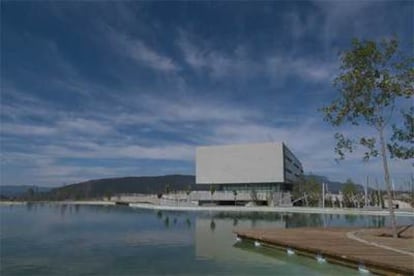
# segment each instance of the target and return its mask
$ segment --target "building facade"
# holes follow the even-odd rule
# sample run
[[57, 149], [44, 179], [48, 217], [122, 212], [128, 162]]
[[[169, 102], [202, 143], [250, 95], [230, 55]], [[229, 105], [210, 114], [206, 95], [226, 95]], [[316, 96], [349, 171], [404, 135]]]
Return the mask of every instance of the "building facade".
[[241, 191], [245, 190], [270, 191], [278, 192], [281, 191], [291, 190], [293, 183], [299, 180], [303, 172], [302, 166], [300, 162], [286, 146], [284, 143], [263, 143], [261, 144], [229, 145], [217, 146], [204, 146], [196, 148], [196, 183], [202, 185], [214, 185], [220, 190], [234, 190]]

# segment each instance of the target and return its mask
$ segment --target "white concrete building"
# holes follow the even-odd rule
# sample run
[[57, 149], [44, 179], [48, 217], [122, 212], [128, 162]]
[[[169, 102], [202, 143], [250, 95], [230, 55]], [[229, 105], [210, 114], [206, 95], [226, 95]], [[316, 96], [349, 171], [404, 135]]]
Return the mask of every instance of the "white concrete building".
[[202, 185], [213, 185], [218, 186], [219, 190], [250, 190], [254, 189], [258, 191], [282, 191], [291, 190], [292, 184], [299, 179], [303, 172], [301, 163], [283, 143], [264, 143], [260, 144], [229, 145], [217, 146], [204, 146], [196, 148], [196, 183]]

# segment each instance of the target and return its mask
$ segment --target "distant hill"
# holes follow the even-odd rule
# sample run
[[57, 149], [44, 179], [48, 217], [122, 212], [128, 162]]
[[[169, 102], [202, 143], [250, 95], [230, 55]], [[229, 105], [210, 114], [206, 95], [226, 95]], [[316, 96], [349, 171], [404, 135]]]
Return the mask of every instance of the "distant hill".
[[[317, 180], [317, 182], [322, 183], [326, 183], [328, 188], [328, 190], [330, 193], [334, 193], [336, 194], [340, 192], [338, 191], [341, 191], [343, 183], [342, 182], [334, 181], [329, 180], [328, 178], [324, 176], [314, 175], [304, 175], [305, 179], [308, 179], [313, 178]], [[362, 185], [358, 184], [355, 183], [356, 188], [359, 192], [363, 192], [364, 191], [364, 187]]]
[[165, 193], [167, 185], [170, 191], [186, 190], [190, 187], [193, 191], [200, 188], [195, 185], [195, 176], [189, 175], [166, 175], [164, 176], [125, 177], [94, 180], [68, 185], [51, 190], [48, 196], [58, 199], [75, 198], [73, 199], [84, 198], [90, 198], [101, 197], [109, 194], [110, 195], [124, 193], [130, 193], [153, 194]]
[[7, 185], [5, 186], [0, 186], [0, 197], [5, 198], [19, 197], [23, 196], [28, 193], [29, 189], [34, 189], [32, 190], [36, 193], [45, 193], [51, 191], [52, 188], [26, 185], [22, 185], [16, 186]]
[[[30, 199], [49, 200], [80, 199], [103, 197], [103, 196], [127, 193], [156, 194], [166, 193], [167, 186], [170, 192], [177, 191], [184, 191], [189, 189], [194, 190], [208, 190], [210, 185], [195, 185], [195, 176], [191, 175], [166, 175], [164, 176], [154, 176], [132, 177], [113, 178], [93, 180], [72, 184], [52, 189], [50, 188], [31, 186], [0, 186], [0, 198], [6, 198], [15, 197], [28, 198], [28, 189], [32, 188], [35, 193]], [[330, 181], [327, 177], [316, 175], [304, 175], [307, 179], [312, 178], [316, 179], [319, 183], [323, 182], [328, 184], [328, 191], [332, 193], [337, 193], [341, 190], [343, 183], [335, 181]], [[358, 190], [363, 191], [363, 186], [356, 184]]]

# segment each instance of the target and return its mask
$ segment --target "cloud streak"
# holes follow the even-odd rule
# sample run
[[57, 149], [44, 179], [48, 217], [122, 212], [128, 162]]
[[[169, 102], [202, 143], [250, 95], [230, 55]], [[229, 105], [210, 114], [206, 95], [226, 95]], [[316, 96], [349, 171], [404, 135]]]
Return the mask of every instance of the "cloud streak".
[[160, 72], [165, 72], [165, 73], [178, 71], [179, 68], [172, 59], [166, 56], [159, 53], [152, 48], [147, 46], [143, 41], [137, 38], [134, 38], [111, 27], [106, 26], [105, 30], [107, 38], [109, 42], [112, 46], [115, 52], [120, 55], [135, 61], [139, 65], [147, 67]]
[[263, 58], [255, 59], [247, 54], [245, 45], [236, 45], [234, 49], [229, 53], [225, 53], [208, 45], [202, 41], [197, 44], [193, 41], [201, 41], [196, 39], [191, 40], [192, 36], [181, 30], [177, 44], [182, 52], [186, 62], [192, 69], [201, 74], [206, 74], [214, 79], [235, 78], [256, 78], [259, 76], [265, 76], [270, 79], [274, 79], [282, 83], [287, 77], [292, 76], [307, 81], [312, 82], [331, 81], [337, 65], [335, 62], [329, 61], [329, 62], [319, 59], [305, 57], [295, 56], [286, 52], [272, 52]]

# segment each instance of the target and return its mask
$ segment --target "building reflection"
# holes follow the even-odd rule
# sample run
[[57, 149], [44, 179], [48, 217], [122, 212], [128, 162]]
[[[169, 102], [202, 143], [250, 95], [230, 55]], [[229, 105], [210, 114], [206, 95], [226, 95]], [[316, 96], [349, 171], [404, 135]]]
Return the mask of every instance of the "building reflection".
[[[219, 213], [210, 217], [196, 217], [195, 222], [195, 253], [197, 258], [202, 259], [212, 259], [218, 261], [239, 261], [243, 259], [255, 257], [233, 246], [235, 243], [235, 234], [232, 232], [236, 229], [267, 228], [286, 228], [286, 222], [285, 217], [278, 215], [276, 220], [274, 216], [266, 218], [257, 217], [253, 220], [251, 214], [233, 214]], [[270, 258], [258, 258], [258, 261], [263, 262], [276, 262], [277, 260]]]

